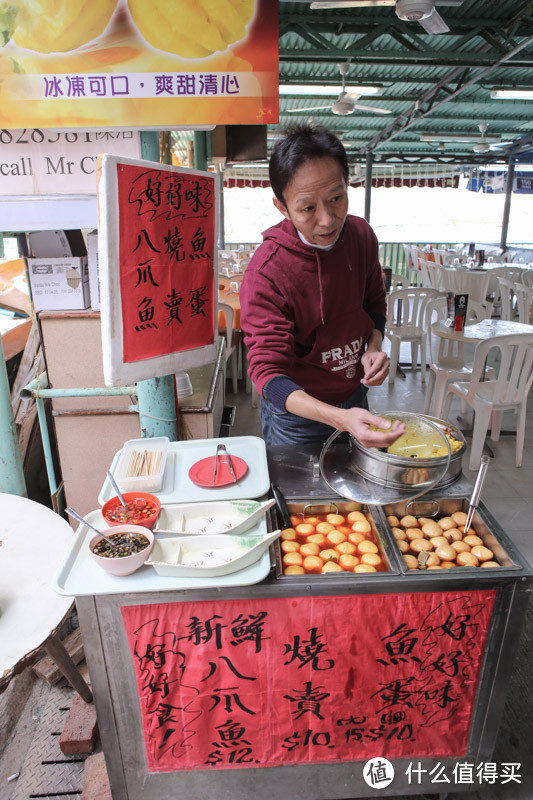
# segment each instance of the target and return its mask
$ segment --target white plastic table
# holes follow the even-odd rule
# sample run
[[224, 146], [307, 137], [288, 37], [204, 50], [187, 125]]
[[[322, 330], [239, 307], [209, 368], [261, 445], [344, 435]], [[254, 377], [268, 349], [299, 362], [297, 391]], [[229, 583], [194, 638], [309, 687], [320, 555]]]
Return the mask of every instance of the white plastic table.
[[443, 321], [439, 321], [432, 324], [431, 329], [433, 333], [442, 338], [455, 339], [462, 342], [473, 342], [504, 335], [513, 335], [523, 333], [533, 333], [533, 325], [526, 324], [517, 322], [494, 319], [486, 319], [471, 325], [466, 325], [462, 332], [458, 332], [454, 330], [453, 325], [448, 327]]
[[53, 580], [73, 538], [72, 528], [64, 519], [47, 507], [20, 496], [2, 493], [0, 497], [1, 518], [0, 527], [0, 692], [4, 690], [12, 678], [28, 665], [42, 647], [86, 702], [92, 702], [92, 693], [58, 637], [57, 632], [70, 610], [74, 598], [58, 595], [53, 588]]

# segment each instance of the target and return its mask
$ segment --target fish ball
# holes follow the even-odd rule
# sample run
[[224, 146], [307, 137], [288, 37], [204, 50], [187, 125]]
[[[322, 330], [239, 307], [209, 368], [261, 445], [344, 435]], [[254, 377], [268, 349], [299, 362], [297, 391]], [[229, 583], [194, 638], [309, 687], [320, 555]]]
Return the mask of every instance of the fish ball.
[[457, 554], [457, 563], [462, 566], [473, 566], [478, 567], [480, 562], [477, 557], [471, 552], [463, 552]]
[[467, 518], [467, 514], [463, 512], [458, 511], [451, 514], [451, 519], [455, 522], [456, 526], [461, 525], [465, 525]]
[[483, 562], [493, 560], [494, 556], [493, 552], [488, 548], [482, 545], [474, 545], [471, 551], [474, 556]]

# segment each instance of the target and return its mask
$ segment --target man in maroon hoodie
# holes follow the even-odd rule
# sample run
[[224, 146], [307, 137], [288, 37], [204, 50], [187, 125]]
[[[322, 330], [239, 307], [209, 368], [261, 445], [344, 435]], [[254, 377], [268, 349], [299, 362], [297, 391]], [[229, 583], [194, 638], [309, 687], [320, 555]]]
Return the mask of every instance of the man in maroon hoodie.
[[405, 430], [398, 421], [385, 433], [370, 430], [370, 424], [389, 429], [389, 422], [368, 412], [367, 387], [381, 384], [388, 374], [388, 360], [381, 347], [386, 315], [386, 296], [375, 235], [364, 219], [348, 215], [348, 161], [340, 140], [324, 128], [301, 126], [288, 130], [273, 150], [269, 166], [270, 182], [275, 195], [274, 204], [286, 219], [263, 234], [263, 241], [247, 267], [241, 287], [241, 321], [248, 353], [250, 376], [260, 393], [263, 434], [267, 444], [323, 443], [335, 429], [348, 431], [366, 446], [388, 447]]

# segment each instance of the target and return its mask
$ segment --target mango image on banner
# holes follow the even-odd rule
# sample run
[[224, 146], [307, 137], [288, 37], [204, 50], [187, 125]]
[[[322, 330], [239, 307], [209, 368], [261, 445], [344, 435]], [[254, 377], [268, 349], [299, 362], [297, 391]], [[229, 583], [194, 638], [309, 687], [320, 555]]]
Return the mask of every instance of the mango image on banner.
[[6, 44], [11, 38], [18, 47], [46, 53], [71, 51], [91, 41], [102, 34], [108, 24], [117, 4], [117, 0], [93, 0], [82, 4], [68, 0], [19, 0], [16, 4], [9, 0], [0, 0], [0, 31], [3, 37], [1, 44]]
[[185, 58], [202, 58], [218, 51], [223, 51], [230, 45], [243, 39], [246, 34], [246, 26], [253, 16], [255, 0], [198, 0], [192, 4], [189, 0], [128, 0], [129, 12], [140, 33], [149, 44], [160, 50], [175, 53]]

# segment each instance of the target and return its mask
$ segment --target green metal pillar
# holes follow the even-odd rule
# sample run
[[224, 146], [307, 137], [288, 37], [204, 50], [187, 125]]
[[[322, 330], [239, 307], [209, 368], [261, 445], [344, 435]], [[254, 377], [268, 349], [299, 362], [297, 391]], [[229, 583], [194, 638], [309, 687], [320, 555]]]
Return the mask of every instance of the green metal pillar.
[[207, 170], [207, 133], [204, 131], [194, 131], [194, 168], [200, 170]]
[[365, 175], [365, 187], [364, 210], [364, 218], [368, 223], [370, 220], [371, 195], [372, 183], [372, 177], [373, 155], [371, 152], [367, 152], [366, 156]]
[[2, 343], [0, 337], [0, 492], [10, 494], [26, 496], [27, 493], [16, 427], [13, 414], [10, 390]]
[[[168, 375], [138, 382], [137, 387], [138, 405], [142, 437], [167, 436], [174, 442], [178, 437], [177, 414], [175, 396], [174, 375]], [[159, 162], [159, 134], [155, 132], [141, 132], [141, 151], [143, 159]]]

